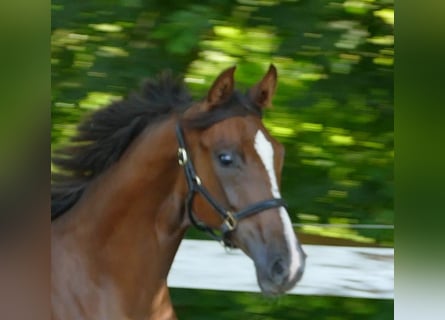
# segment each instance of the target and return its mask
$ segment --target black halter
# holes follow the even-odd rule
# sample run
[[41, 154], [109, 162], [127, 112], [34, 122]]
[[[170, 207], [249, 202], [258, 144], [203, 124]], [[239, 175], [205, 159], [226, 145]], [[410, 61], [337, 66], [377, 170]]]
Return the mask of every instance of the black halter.
[[[234, 247], [232, 243], [226, 238], [228, 233], [236, 229], [239, 220], [243, 219], [268, 209], [284, 206], [286, 207], [284, 200], [280, 198], [274, 198], [253, 204], [235, 213], [234, 213], [220, 205], [210, 194], [206, 188], [201, 184], [201, 180], [197, 175], [191, 160], [188, 155], [183, 133], [182, 127], [178, 124], [176, 127], [176, 133], [179, 146], [178, 151], [178, 164], [184, 168], [188, 188], [188, 192], [185, 203], [185, 209], [193, 225], [200, 230], [208, 233], [211, 237], [229, 247]], [[219, 228], [222, 236], [218, 235], [215, 230], [198, 220], [193, 212], [192, 207], [193, 200], [196, 193], [200, 193], [222, 218], [223, 222]]]

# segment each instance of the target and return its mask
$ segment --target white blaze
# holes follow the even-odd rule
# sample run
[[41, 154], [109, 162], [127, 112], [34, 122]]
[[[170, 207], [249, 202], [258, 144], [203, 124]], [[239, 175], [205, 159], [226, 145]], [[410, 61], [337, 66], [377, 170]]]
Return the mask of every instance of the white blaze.
[[[262, 131], [258, 130], [256, 134], [254, 146], [264, 165], [270, 180], [272, 195], [276, 198], [281, 198], [277, 183], [276, 176], [274, 169], [274, 153], [272, 145], [267, 139]], [[290, 256], [290, 278], [292, 280], [301, 264], [300, 258], [297, 249], [297, 241], [288, 212], [284, 207], [279, 207], [279, 214], [283, 225], [284, 235]]]

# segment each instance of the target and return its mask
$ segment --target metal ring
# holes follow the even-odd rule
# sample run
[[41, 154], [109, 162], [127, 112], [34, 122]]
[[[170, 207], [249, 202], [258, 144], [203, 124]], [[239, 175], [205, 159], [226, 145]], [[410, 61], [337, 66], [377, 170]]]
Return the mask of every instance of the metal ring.
[[187, 153], [185, 149], [183, 148], [178, 148], [178, 162], [180, 166], [184, 166], [185, 164], [188, 160]]
[[227, 216], [224, 221], [224, 222], [228, 228], [229, 231], [233, 231], [236, 227], [237, 225], [237, 221], [235, 217], [233, 216], [232, 212], [228, 211], [226, 212]]
[[195, 175], [193, 178], [194, 180], [197, 185], [201, 185], [201, 181], [199, 177]]

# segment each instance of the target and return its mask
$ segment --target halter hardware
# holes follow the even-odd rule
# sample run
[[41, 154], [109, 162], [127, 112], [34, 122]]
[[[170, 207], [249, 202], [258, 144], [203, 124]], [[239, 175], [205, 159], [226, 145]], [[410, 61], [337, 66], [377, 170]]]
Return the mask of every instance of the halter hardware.
[[227, 211], [226, 213], [227, 215], [226, 220], [225, 218], [224, 223], [227, 227], [229, 231], [233, 231], [236, 227], [237, 225], [237, 221], [235, 217], [233, 215], [231, 211]]
[[[181, 127], [178, 123], [176, 126], [176, 134], [179, 147], [177, 152], [179, 165], [183, 167], [188, 187], [188, 193], [185, 202], [185, 209], [191, 222], [196, 228], [209, 234], [211, 237], [220, 242], [226, 247], [235, 247], [228, 239], [227, 234], [232, 231], [235, 230], [238, 224], [239, 220], [243, 219], [271, 208], [286, 207], [284, 200], [280, 198], [274, 198], [255, 203], [235, 213], [226, 209], [216, 201], [206, 188], [202, 185], [201, 180], [197, 175], [191, 160], [188, 155], [183, 132]], [[193, 200], [196, 193], [201, 194], [204, 198], [215, 210], [221, 217], [223, 221], [218, 230], [221, 235], [217, 234], [215, 230], [198, 220], [193, 212], [192, 207]]]
[[182, 147], [178, 148], [178, 162], [180, 166], [184, 166], [188, 159], [187, 152], [185, 148], [180, 148]]

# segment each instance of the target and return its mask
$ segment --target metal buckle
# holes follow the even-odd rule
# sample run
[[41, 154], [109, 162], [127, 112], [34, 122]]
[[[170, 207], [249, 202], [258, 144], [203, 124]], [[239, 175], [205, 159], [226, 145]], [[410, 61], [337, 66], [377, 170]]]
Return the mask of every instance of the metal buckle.
[[228, 211], [226, 212], [227, 216], [225, 220], [224, 221], [224, 222], [228, 228], [229, 231], [233, 231], [236, 228], [237, 222], [236, 218], [233, 216], [232, 212]]
[[199, 177], [200, 176], [195, 176], [192, 178], [197, 185], [201, 185], [201, 181]]
[[178, 162], [180, 166], [184, 166], [185, 164], [188, 160], [187, 153], [185, 149], [183, 148], [178, 148], [178, 153], [177, 151], [178, 157]]

